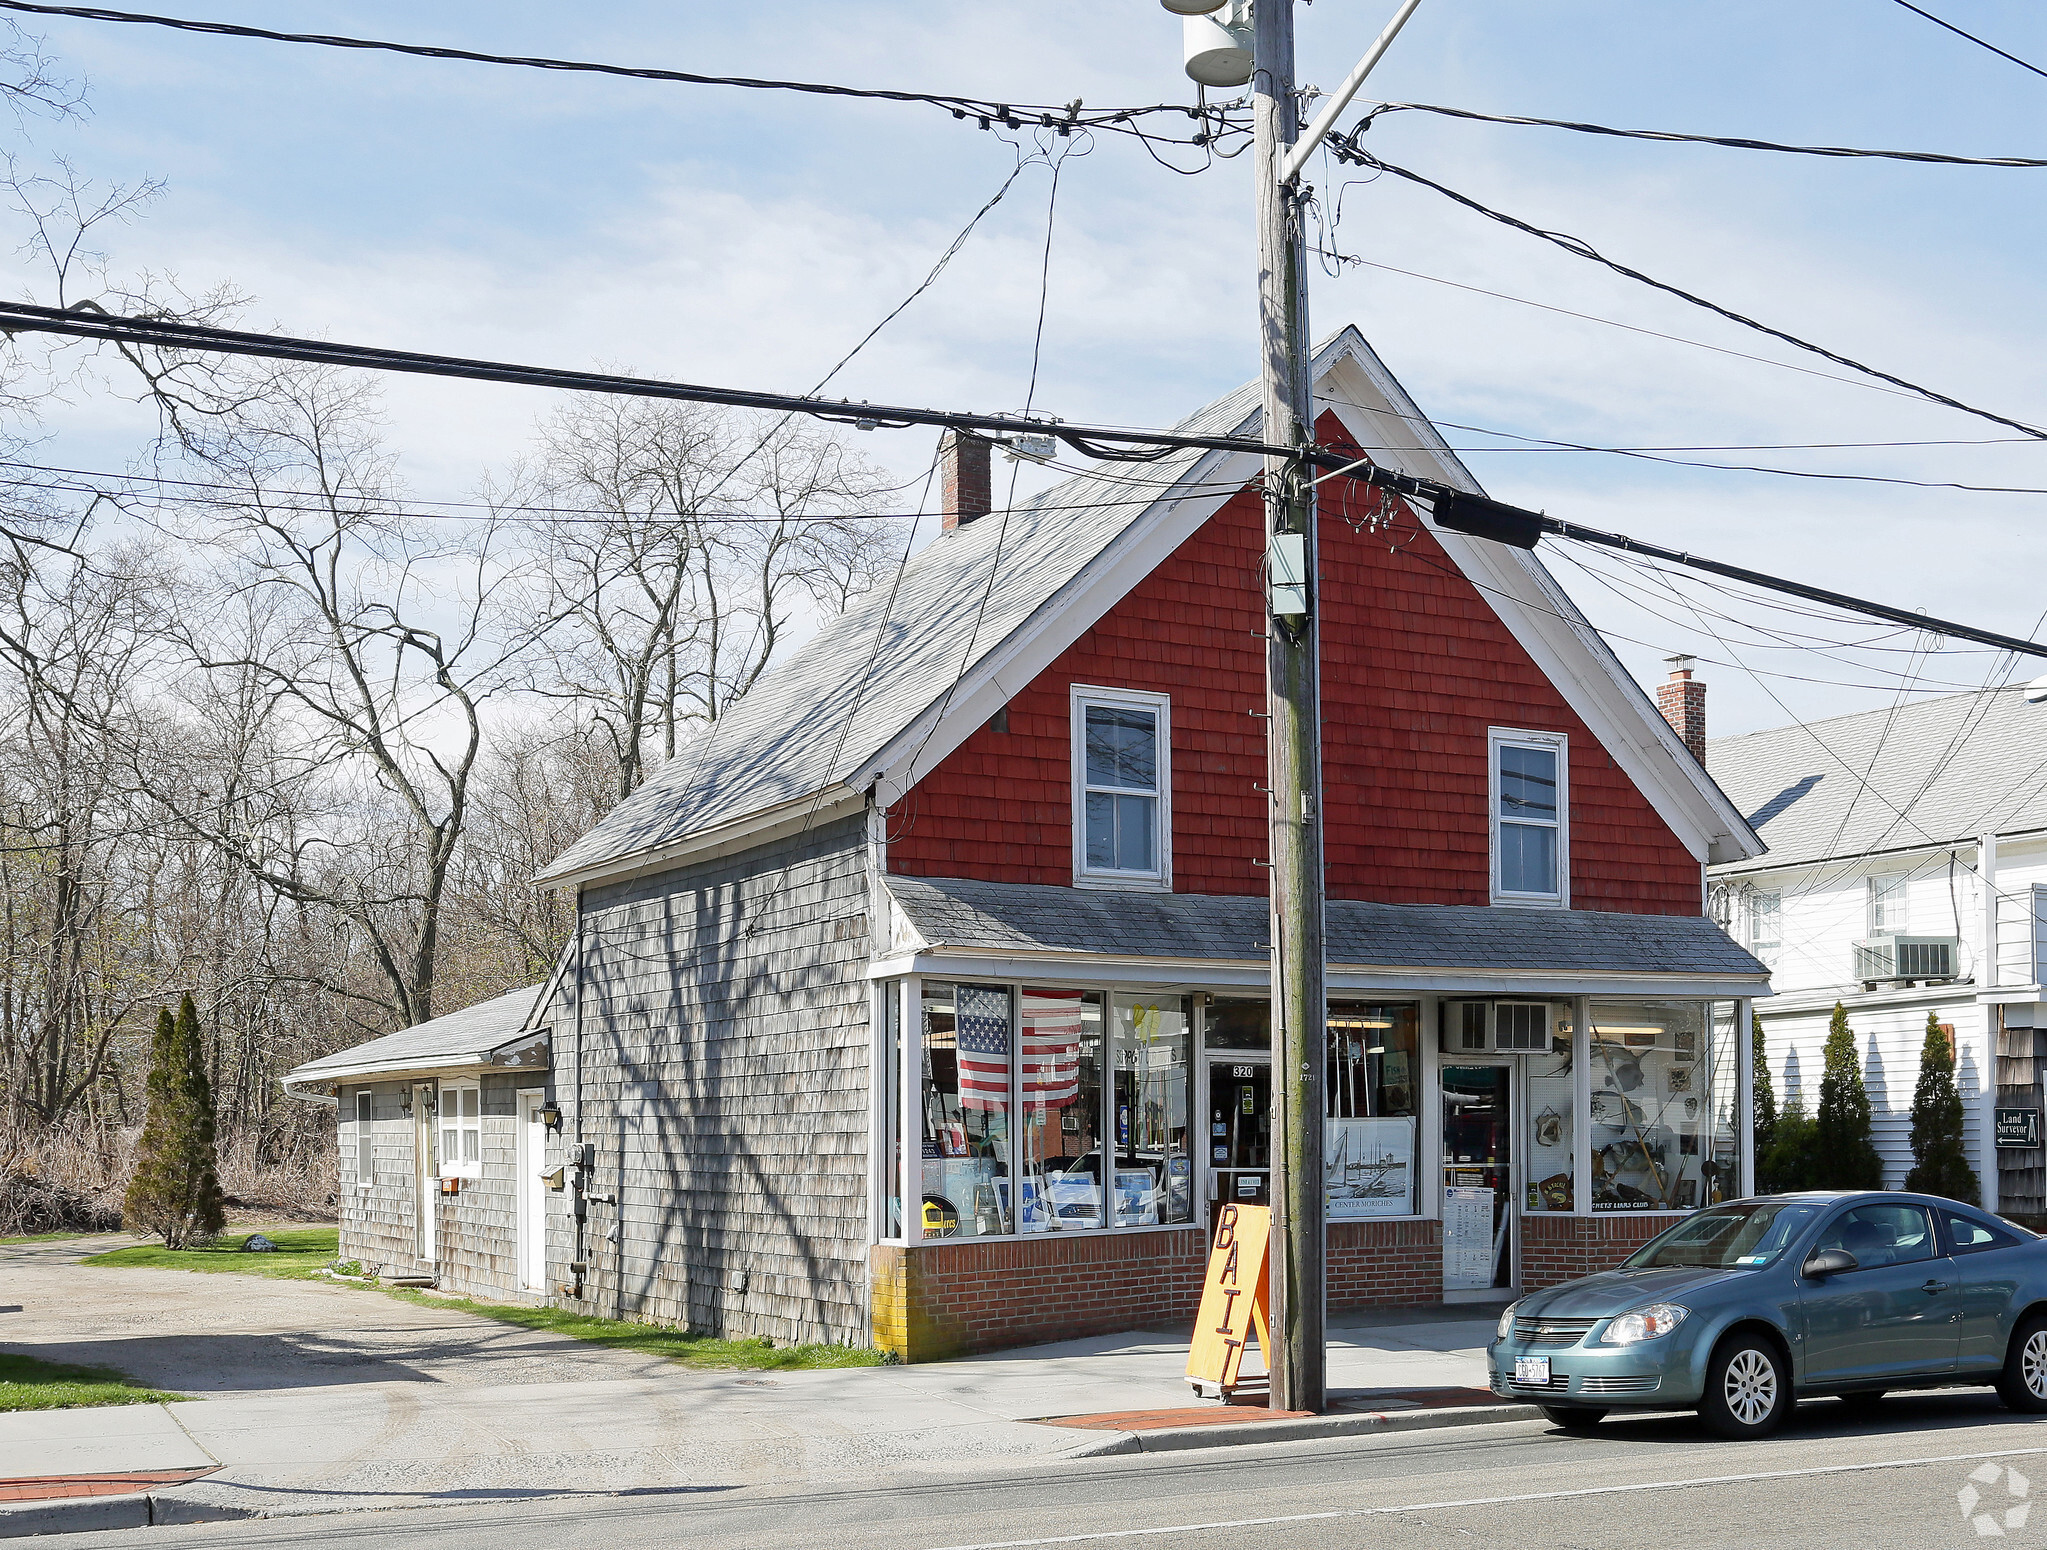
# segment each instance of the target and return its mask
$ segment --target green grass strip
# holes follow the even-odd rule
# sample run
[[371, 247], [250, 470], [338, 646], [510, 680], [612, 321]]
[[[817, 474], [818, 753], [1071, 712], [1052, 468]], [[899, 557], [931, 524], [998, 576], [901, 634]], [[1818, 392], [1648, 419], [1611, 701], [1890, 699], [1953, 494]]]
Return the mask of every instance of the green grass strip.
[[885, 1354], [876, 1350], [832, 1345], [775, 1346], [765, 1339], [720, 1339], [669, 1327], [603, 1318], [554, 1308], [498, 1304], [392, 1288], [389, 1294], [424, 1306], [447, 1307], [510, 1325], [560, 1335], [612, 1349], [636, 1351], [696, 1367], [771, 1370], [871, 1367], [885, 1364]]
[[0, 1353], [0, 1412], [27, 1411], [179, 1401], [189, 1396], [139, 1386], [125, 1375], [112, 1369], [51, 1363], [26, 1355]]
[[334, 1262], [338, 1255], [338, 1227], [269, 1230], [264, 1234], [280, 1246], [273, 1252], [245, 1252], [242, 1247], [253, 1233], [229, 1234], [209, 1243], [171, 1251], [160, 1244], [137, 1245], [86, 1257], [79, 1263], [97, 1267], [178, 1269], [198, 1272], [247, 1274], [276, 1278], [302, 1278]]

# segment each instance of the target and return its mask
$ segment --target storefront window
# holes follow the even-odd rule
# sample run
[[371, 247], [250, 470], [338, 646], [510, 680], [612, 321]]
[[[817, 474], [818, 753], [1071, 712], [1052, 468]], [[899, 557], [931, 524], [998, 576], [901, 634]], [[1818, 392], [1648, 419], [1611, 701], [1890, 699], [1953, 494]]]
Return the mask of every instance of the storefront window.
[[1096, 1228], [1104, 1225], [1102, 1116], [1103, 1100], [1103, 1007], [1100, 993], [1025, 987], [1022, 992], [1021, 1077], [1019, 1127], [1023, 1161], [1017, 1230], [1025, 1233]]
[[1114, 1083], [1111, 1118], [1114, 1164], [1109, 1182], [1112, 1221], [1118, 1227], [1190, 1222], [1193, 1218], [1194, 1200], [1190, 1126], [1192, 1066], [1189, 999], [1181, 996], [1118, 995], [1114, 999]]
[[923, 983], [921, 1105], [923, 1173], [922, 1220], [924, 1237], [983, 1236], [1014, 1231], [1010, 1168], [1011, 994], [1008, 987], [930, 982]]
[[1266, 999], [1234, 999], [1217, 997], [1208, 1005], [1205, 1018], [1203, 1040], [1205, 1049], [1223, 1051], [1269, 1052], [1271, 1046], [1270, 1005]]
[[1551, 1053], [1530, 1053], [1526, 1058], [1525, 1100], [1528, 1117], [1525, 1174], [1527, 1182], [1523, 1209], [1530, 1212], [1572, 1212], [1577, 1204], [1574, 1177], [1574, 1116], [1573, 1021], [1567, 1010], [1559, 1006], [1551, 1021], [1552, 1037]]
[[1594, 1210], [1689, 1210], [1732, 1197], [1735, 1191], [1734, 1041], [1726, 1024], [1716, 1027], [1709, 1002], [1594, 1000], [1590, 1041], [1591, 1090], [1589, 1122], [1592, 1154], [1592, 1205]]
[[905, 1172], [900, 1137], [902, 1108], [901, 1071], [903, 980], [888, 980], [879, 987], [882, 1031], [880, 1069], [877, 1073], [872, 1100], [878, 1107], [880, 1150], [884, 1163], [881, 1197], [880, 1236], [899, 1239], [905, 1232], [902, 1199]]
[[1414, 1003], [1330, 1002], [1326, 1022], [1327, 1119], [1323, 1136], [1330, 1220], [1409, 1215], [1414, 1212], [1419, 1061], [1419, 1013]]

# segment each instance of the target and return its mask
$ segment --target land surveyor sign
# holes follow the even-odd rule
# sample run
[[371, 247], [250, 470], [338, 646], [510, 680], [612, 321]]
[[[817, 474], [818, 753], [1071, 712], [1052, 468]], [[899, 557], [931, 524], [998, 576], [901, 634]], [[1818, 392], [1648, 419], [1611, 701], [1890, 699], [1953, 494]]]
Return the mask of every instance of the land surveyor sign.
[[1236, 1384], [1246, 1342], [1254, 1333], [1269, 1362], [1270, 1349], [1268, 1274], [1270, 1207], [1229, 1203], [1222, 1207], [1205, 1279], [1204, 1290], [1188, 1360], [1187, 1377], [1195, 1383], [1216, 1384], [1226, 1390]]

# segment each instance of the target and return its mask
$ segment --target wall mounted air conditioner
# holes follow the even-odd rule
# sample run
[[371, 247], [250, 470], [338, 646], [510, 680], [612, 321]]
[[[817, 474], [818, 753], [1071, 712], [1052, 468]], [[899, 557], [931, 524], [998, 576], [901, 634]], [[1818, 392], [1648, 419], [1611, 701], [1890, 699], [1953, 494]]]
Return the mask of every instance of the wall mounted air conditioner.
[[1953, 980], [1959, 976], [1959, 938], [1952, 936], [1928, 936], [1899, 934], [1855, 941], [1853, 945], [1853, 979], [1860, 982]]
[[1442, 1003], [1441, 1050], [1447, 1055], [1550, 1053], [1554, 1045], [1552, 1006], [1544, 1002], [1453, 1000]]

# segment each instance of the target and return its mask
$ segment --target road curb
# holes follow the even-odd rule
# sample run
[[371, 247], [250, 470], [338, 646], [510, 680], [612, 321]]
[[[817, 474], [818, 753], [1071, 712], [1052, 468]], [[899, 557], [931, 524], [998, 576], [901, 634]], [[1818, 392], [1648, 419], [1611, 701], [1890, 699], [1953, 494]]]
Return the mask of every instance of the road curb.
[[1539, 1419], [1541, 1411], [1533, 1405], [1504, 1404], [1404, 1411], [1354, 1413], [1300, 1418], [1119, 1432], [1063, 1452], [1063, 1458], [1087, 1458], [1139, 1453], [1158, 1453], [1377, 1434], [1386, 1434]]
[[252, 1509], [163, 1495], [140, 1493], [68, 1498], [0, 1504], [0, 1539], [248, 1519], [261, 1515]]

